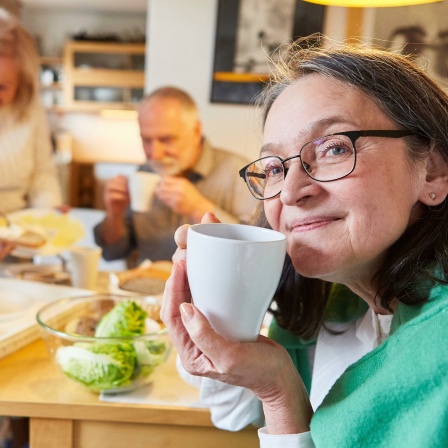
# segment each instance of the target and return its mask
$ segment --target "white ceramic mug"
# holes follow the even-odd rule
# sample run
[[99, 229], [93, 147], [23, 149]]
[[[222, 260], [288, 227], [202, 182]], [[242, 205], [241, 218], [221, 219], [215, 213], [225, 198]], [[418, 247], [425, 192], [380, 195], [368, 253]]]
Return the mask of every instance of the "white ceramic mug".
[[131, 210], [138, 212], [146, 212], [150, 210], [155, 190], [160, 180], [160, 175], [155, 173], [139, 171], [132, 174], [129, 178], [129, 188], [131, 204]]
[[101, 248], [97, 247], [79, 247], [74, 247], [69, 250], [70, 258], [70, 265], [72, 284], [75, 287], [87, 289], [96, 289], [98, 278], [98, 267], [102, 252]]
[[286, 252], [286, 237], [279, 232], [258, 227], [236, 224], [197, 224], [189, 227], [187, 239], [187, 274], [194, 304], [208, 319], [214, 330], [230, 340], [252, 341], [257, 339], [263, 319], [273, 297], [281, 275]]

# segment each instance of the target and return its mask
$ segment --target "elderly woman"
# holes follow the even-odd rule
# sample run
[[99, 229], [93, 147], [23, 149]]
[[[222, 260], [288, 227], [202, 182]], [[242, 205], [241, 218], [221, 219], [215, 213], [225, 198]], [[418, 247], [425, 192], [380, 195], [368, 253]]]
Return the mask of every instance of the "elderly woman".
[[[318, 334], [314, 355], [311, 397], [318, 396], [312, 406], [301, 377], [288, 353], [280, 344], [262, 336], [254, 344], [229, 341], [216, 334], [191, 301], [185, 267], [185, 229], [181, 228], [177, 233], [178, 248], [173, 273], [166, 290], [162, 315], [187, 372], [251, 390], [261, 402], [266, 426], [258, 431], [262, 447], [369, 447], [448, 446], [448, 284], [448, 208], [445, 203], [448, 192], [448, 97], [426, 74], [404, 57], [381, 50], [354, 47], [327, 49], [294, 44], [275, 78], [263, 95], [264, 132], [260, 159], [241, 170], [251, 193], [262, 202], [269, 225], [287, 236], [287, 251], [295, 273], [285, 266], [285, 276], [278, 290], [275, 316], [278, 326], [307, 341]], [[348, 321], [355, 317], [355, 322], [343, 328], [331, 326], [330, 320]], [[357, 305], [358, 298], [362, 299], [364, 307]]]
[[[45, 113], [39, 102], [38, 80], [39, 62], [34, 40], [18, 21], [5, 10], [0, 8], [0, 211], [6, 213], [29, 207], [48, 207], [61, 206], [62, 200], [60, 185], [52, 155], [50, 135]], [[10, 253], [14, 245], [0, 241], [0, 260]]]
[[49, 130], [44, 111], [39, 102], [38, 78], [39, 68], [38, 56], [33, 38], [21, 25], [17, 19], [11, 16], [4, 10], [0, 8], [0, 175], [0, 211], [8, 212], [28, 207], [47, 207], [60, 206], [62, 200], [59, 182], [53, 159]]

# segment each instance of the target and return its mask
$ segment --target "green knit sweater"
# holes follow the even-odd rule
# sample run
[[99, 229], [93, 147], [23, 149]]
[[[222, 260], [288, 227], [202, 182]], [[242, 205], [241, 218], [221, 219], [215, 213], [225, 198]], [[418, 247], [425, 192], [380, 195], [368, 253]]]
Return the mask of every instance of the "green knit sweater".
[[439, 286], [432, 289], [428, 302], [418, 306], [399, 304], [394, 314], [389, 338], [377, 348], [349, 367], [337, 381], [316, 412], [311, 423], [311, 434], [316, 447], [337, 448], [352, 447], [393, 448], [448, 447], [448, 286]]

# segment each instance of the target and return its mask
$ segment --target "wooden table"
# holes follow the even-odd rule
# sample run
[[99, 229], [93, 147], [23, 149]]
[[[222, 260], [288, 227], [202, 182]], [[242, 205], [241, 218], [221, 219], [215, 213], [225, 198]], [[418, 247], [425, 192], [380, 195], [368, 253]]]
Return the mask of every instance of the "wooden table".
[[43, 341], [38, 340], [0, 360], [0, 415], [21, 416], [30, 417], [30, 448], [138, 448], [142, 447], [161, 448], [225, 448], [244, 448], [259, 447], [255, 428], [248, 428], [235, 433], [219, 430], [211, 424], [209, 409], [123, 404], [100, 402], [96, 394], [91, 393], [63, 376], [52, 363]]

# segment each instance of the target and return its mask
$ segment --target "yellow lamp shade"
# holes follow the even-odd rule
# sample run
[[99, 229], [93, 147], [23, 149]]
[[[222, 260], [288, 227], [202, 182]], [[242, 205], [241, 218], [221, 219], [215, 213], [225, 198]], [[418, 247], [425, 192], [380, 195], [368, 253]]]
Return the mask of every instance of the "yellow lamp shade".
[[351, 7], [386, 7], [407, 6], [440, 2], [443, 0], [304, 0], [304, 1], [317, 4], [330, 6]]

